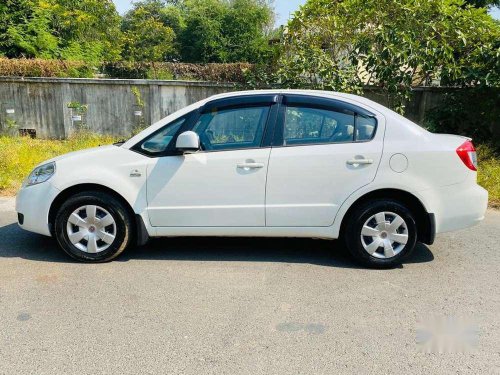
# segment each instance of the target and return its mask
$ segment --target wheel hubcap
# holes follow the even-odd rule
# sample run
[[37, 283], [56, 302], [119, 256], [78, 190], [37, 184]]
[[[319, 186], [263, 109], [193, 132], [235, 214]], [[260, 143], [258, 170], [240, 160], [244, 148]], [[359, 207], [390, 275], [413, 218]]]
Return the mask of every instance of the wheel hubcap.
[[400, 253], [404, 248], [408, 240], [408, 228], [406, 223], [402, 217], [392, 212], [380, 212], [370, 217], [364, 224], [361, 231], [361, 242], [365, 250], [369, 254], [375, 257], [384, 259], [393, 257]]
[[94, 205], [86, 205], [75, 210], [69, 217], [67, 223], [67, 231], [68, 237], [72, 244], [78, 249], [87, 253], [97, 253], [106, 250], [113, 242], [116, 236], [116, 223], [112, 215], [102, 207]]

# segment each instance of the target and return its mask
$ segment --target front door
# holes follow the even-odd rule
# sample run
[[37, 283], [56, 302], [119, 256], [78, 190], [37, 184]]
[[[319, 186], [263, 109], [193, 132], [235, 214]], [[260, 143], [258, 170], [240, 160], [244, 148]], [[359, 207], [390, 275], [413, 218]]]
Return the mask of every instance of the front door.
[[200, 137], [202, 150], [195, 154], [175, 155], [161, 157], [149, 167], [147, 185], [148, 209], [151, 225], [158, 227], [178, 226], [183, 227], [238, 227], [265, 226], [265, 196], [266, 176], [270, 152], [270, 147], [263, 144], [266, 127], [273, 103], [265, 101], [248, 105], [240, 103], [227, 103], [221, 107], [211, 105], [204, 108], [192, 128]]

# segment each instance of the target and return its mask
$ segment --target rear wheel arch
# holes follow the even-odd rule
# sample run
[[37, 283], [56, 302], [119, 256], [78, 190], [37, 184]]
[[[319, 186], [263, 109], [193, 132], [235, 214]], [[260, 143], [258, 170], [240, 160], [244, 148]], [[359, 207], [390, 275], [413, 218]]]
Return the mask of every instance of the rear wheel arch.
[[340, 230], [341, 237], [345, 231], [345, 227], [349, 218], [357, 209], [359, 207], [368, 201], [382, 199], [386, 199], [399, 202], [409, 209], [415, 217], [417, 227], [418, 241], [431, 245], [434, 241], [435, 231], [434, 215], [432, 213], [428, 213], [422, 202], [413, 194], [403, 190], [397, 189], [391, 189], [378, 189], [365, 194], [358, 198], [349, 208], [342, 219]]

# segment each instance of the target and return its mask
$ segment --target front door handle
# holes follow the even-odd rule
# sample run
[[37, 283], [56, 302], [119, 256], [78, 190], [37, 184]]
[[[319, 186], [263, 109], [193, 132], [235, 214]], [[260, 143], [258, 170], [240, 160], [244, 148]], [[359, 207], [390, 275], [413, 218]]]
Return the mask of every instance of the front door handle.
[[373, 164], [373, 159], [350, 159], [352, 160], [348, 160], [347, 163], [349, 165], [364, 165]]
[[248, 162], [246, 163], [239, 163], [237, 164], [237, 168], [242, 169], [257, 169], [265, 167], [263, 163]]

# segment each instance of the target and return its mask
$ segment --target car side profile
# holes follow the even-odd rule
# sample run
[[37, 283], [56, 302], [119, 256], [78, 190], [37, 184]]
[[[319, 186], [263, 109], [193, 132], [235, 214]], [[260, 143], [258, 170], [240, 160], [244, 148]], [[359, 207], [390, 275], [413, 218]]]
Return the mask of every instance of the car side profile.
[[115, 258], [131, 244], [144, 245], [150, 237], [211, 236], [305, 237], [344, 240], [353, 257], [367, 266], [382, 268], [397, 265], [414, 250], [417, 241], [432, 245], [436, 234], [465, 228], [481, 222], [486, 212], [488, 193], [476, 183], [477, 165], [475, 149], [470, 139], [453, 135], [433, 134], [383, 106], [360, 96], [322, 91], [273, 90], [228, 93], [211, 97], [189, 106], [167, 117], [125, 142], [67, 154], [42, 163], [28, 176], [16, 198], [19, 225], [27, 230], [56, 238], [63, 250], [78, 261], [103, 262]]

